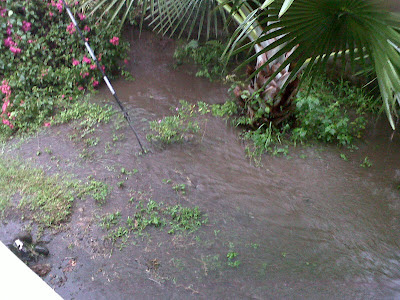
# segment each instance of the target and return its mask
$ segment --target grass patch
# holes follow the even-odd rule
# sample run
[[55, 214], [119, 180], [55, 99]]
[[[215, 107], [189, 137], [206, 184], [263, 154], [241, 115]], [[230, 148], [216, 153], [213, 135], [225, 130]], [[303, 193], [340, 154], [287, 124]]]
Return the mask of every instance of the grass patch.
[[[102, 105], [95, 103], [91, 103], [88, 98], [84, 98], [80, 101], [76, 102], [70, 104], [67, 109], [64, 110], [55, 115], [54, 120], [54, 125], [61, 124], [70, 122], [74, 122], [73, 124], [75, 131], [73, 138], [85, 138], [89, 134], [94, 132], [96, 128], [102, 123], [108, 123], [112, 117], [115, 112], [111, 105]], [[91, 146], [97, 145], [98, 141], [92, 138], [87, 141]]]
[[7, 209], [13, 206], [22, 210], [25, 216], [35, 221], [40, 225], [44, 227], [52, 227], [57, 226], [66, 221], [71, 213], [72, 206], [75, 196], [78, 192], [77, 181], [72, 181], [58, 175], [48, 176], [40, 169], [36, 169], [16, 161], [0, 158], [0, 209], [3, 215]]
[[97, 204], [102, 205], [106, 203], [107, 198], [109, 195], [109, 189], [108, 185], [100, 181], [92, 180], [90, 180], [83, 185], [83, 189], [81, 192], [81, 194], [89, 195], [90, 196], [95, 200]]
[[208, 221], [204, 214], [196, 207], [192, 208], [179, 205], [172, 206], [157, 202], [149, 198], [147, 205], [140, 201], [136, 206], [136, 213], [132, 216], [128, 216], [125, 221], [125, 225], [120, 225], [121, 216], [120, 212], [109, 214], [103, 217], [100, 222], [100, 226], [109, 232], [108, 233], [105, 238], [111, 240], [113, 244], [122, 239], [122, 245], [127, 241], [127, 237], [132, 233], [136, 233], [138, 235], [142, 235], [144, 230], [150, 227], [162, 229], [166, 229], [169, 234], [173, 234], [177, 232], [183, 232], [192, 233]]
[[67, 221], [72, 212], [72, 207], [75, 199], [90, 196], [98, 202], [104, 203], [108, 194], [108, 187], [103, 183], [98, 181], [92, 180], [86, 183], [63, 176], [58, 174], [54, 175], [46, 175], [42, 169], [33, 167], [20, 161], [6, 158], [0, 156], [0, 212], [3, 217], [10, 210], [18, 210], [22, 212], [23, 217], [35, 221], [41, 229], [48, 227], [57, 227]]

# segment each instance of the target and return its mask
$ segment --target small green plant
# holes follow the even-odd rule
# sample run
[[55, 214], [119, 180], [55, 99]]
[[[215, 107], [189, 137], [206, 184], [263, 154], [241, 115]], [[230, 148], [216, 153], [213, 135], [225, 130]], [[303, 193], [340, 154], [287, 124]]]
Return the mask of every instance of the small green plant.
[[228, 261], [228, 263], [227, 261], [228, 266], [236, 268], [237, 267], [241, 264], [241, 261], [237, 259], [238, 253], [233, 251], [229, 251], [226, 256]]
[[368, 157], [369, 156], [366, 156], [360, 165], [361, 167], [366, 168], [370, 168], [372, 165], [372, 163]]
[[177, 231], [185, 231], [192, 232], [196, 230], [203, 224], [207, 223], [207, 218], [204, 218], [198, 207], [191, 208], [185, 207], [180, 206], [182, 205], [171, 206], [166, 208], [166, 213], [170, 215], [172, 219], [169, 224], [171, 228], [167, 233], [174, 233]]
[[109, 231], [109, 232], [105, 237], [105, 239], [111, 240], [114, 245], [117, 241], [117, 240], [122, 239], [119, 249], [120, 250], [126, 246], [126, 242], [129, 236], [129, 231], [126, 227], [122, 226], [121, 226]]
[[100, 139], [99, 137], [91, 137], [87, 139], [86, 138], [86, 142], [85, 140], [87, 146], [90, 147], [98, 146], [96, 145], [99, 143]]
[[129, 202], [134, 203], [132, 202], [138, 201], [149, 200], [151, 197], [149, 192], [142, 191], [138, 190], [139, 191], [134, 190], [130, 190], [129, 193], [130, 197]]
[[94, 159], [95, 152], [93, 150], [89, 150], [85, 148], [83, 149], [82, 150], [80, 154], [79, 152], [79, 157], [82, 159], [86, 160], [93, 161]]
[[[287, 153], [287, 148], [282, 148], [278, 146], [281, 144], [281, 136], [284, 135], [280, 132], [270, 124], [266, 129], [263, 125], [255, 130], [251, 130], [245, 131], [242, 135], [243, 139], [248, 140], [252, 142], [251, 144], [246, 146], [246, 152], [247, 156], [257, 161], [258, 161], [263, 153], [270, 153], [276, 155], [280, 153], [280, 152]], [[278, 151], [277, 149], [283, 149]]]
[[348, 161], [348, 159], [346, 155], [342, 153], [341, 152], [340, 156], [344, 161]]
[[186, 184], [182, 184], [184, 183], [180, 184], [177, 184], [173, 185], [172, 189], [177, 192], [179, 192], [183, 195], [187, 194], [186, 193]]
[[119, 181], [117, 184], [118, 188], [122, 189], [122, 187], [123, 189], [125, 185], [125, 181], [121, 180], [123, 181]]
[[260, 245], [256, 243], [251, 243], [250, 246], [254, 249], [258, 249]]
[[225, 118], [230, 117], [234, 115], [238, 112], [238, 107], [236, 103], [228, 100], [223, 104], [213, 104], [211, 107], [212, 115], [216, 117]]
[[114, 133], [113, 136], [112, 141], [113, 139], [114, 144], [115, 143], [119, 141], [123, 141], [125, 139], [125, 135], [123, 134], [118, 135]]
[[121, 214], [118, 210], [117, 212], [108, 214], [101, 218], [100, 222], [100, 226], [104, 229], [108, 231], [109, 230], [113, 227], [118, 224], [121, 218]]
[[[180, 106], [173, 109], [176, 114], [171, 116], [164, 117], [164, 118], [157, 121], [150, 121], [150, 129], [156, 133], [152, 134], [148, 134], [146, 138], [150, 141], [159, 141], [163, 143], [168, 144], [175, 142], [179, 142], [184, 140], [185, 136], [193, 135], [197, 133], [200, 129], [200, 124], [197, 118], [199, 113], [199, 109], [193, 104], [189, 104], [188, 102], [181, 100], [180, 102]], [[200, 110], [202, 112], [204, 112], [204, 105]]]
[[90, 180], [90, 181], [86, 183], [84, 190], [83, 189], [82, 194], [84, 193], [89, 195], [92, 196], [95, 201], [100, 205], [104, 205], [106, 202], [107, 198], [109, 194], [109, 189], [108, 185], [100, 181], [92, 180]]

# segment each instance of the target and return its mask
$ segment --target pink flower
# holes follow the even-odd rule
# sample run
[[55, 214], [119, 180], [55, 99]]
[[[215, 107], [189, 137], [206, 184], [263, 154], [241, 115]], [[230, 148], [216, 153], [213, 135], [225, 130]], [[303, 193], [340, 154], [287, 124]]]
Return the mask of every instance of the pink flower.
[[1, 17], [5, 17], [6, 15], [7, 9], [5, 8], [0, 10], [0, 15]]
[[88, 58], [84, 55], [82, 62], [85, 63], [90, 64], [91, 63], [91, 59]]
[[91, 71], [92, 70], [96, 69], [96, 64], [91, 64], [90, 67]]
[[79, 90], [81, 91], [85, 89], [81, 86], [79, 86], [78, 89]]
[[85, 25], [84, 28], [85, 31], [90, 32], [91, 29], [90, 28], [88, 25]]
[[80, 64], [79, 60], [77, 60], [73, 58], [72, 62], [73, 66], [76, 66]]
[[128, 59], [124, 59], [124, 63], [127, 64], [128, 64]]
[[80, 19], [81, 20], [87, 19], [86, 18], [86, 16], [84, 14], [78, 13], [78, 15]]
[[50, 127], [51, 125], [51, 123], [49, 122], [45, 122], [44, 125], [46, 127]]
[[115, 36], [113, 38], [109, 40], [110, 42], [111, 43], [116, 46], [119, 45], [119, 38]]
[[63, 100], [65, 97], [64, 93], [61, 97]]
[[21, 53], [21, 49], [17, 47], [11, 46], [10, 49], [11, 52], [15, 54], [13, 55]]
[[23, 21], [22, 30], [25, 32], [27, 32], [31, 30], [31, 23], [26, 21]]
[[7, 96], [9, 96], [11, 93], [11, 89], [6, 80], [3, 80], [2, 83], [1, 87], [0, 85], [1, 91], [1, 92]]
[[8, 100], [4, 101], [4, 102], [2, 106], [2, 114], [4, 114], [6, 112], [7, 108], [9, 105], [9, 100]]
[[89, 76], [89, 72], [82, 73], [82, 72], [79, 74], [83, 77], [81, 78], [86, 78], [84, 77]]
[[29, 39], [28, 42], [29, 44], [33, 43], [33, 40]]
[[69, 34], [73, 34], [76, 30], [74, 24], [71, 22], [67, 27], [67, 29], [66, 29]]
[[53, 17], [54, 15], [54, 13], [50, 11], [49, 14], [50, 17]]
[[103, 71], [104, 73], [105, 71], [105, 66], [103, 66], [105, 65], [101, 66], [101, 68]]
[[12, 26], [8, 27], [7, 26], [6, 33], [6, 34], [10, 36], [12, 33], [12, 28], [11, 30]]
[[63, 4], [61, 0], [59, 0], [56, 5], [56, 6], [60, 13], [62, 12], [63, 8]]
[[92, 84], [94, 86], [92, 87], [97, 87], [99, 84], [100, 83], [96, 80], [94, 80]]
[[5, 39], [4, 42], [4, 43], [6, 47], [15, 46], [16, 44], [12, 39], [12, 37], [9, 37]]
[[2, 123], [10, 127], [11, 129], [15, 127], [10, 123], [10, 121], [3, 118]]

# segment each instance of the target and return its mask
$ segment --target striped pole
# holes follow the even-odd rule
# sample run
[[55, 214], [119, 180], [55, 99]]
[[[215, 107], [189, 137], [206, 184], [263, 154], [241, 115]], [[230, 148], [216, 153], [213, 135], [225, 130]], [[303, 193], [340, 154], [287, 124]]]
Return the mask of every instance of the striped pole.
[[74, 16], [73, 15], [65, 1], [66, 0], [62, 0], [62, 2], [72, 22], [76, 28], [80, 36], [86, 47], [86, 48], [93, 60], [96, 64], [98, 70], [102, 73], [103, 77], [103, 79], [111, 93], [114, 97], [116, 101], [116, 102], [123, 113], [126, 120], [132, 130], [133, 131], [142, 151], [142, 154], [146, 152], [143, 147], [138, 135], [132, 124], [128, 113], [125, 109], [118, 97], [108, 78], [105, 73], [105, 72], [98, 61], [92, 49], [89, 44], [85, 39], [82, 32], [79, 27]]

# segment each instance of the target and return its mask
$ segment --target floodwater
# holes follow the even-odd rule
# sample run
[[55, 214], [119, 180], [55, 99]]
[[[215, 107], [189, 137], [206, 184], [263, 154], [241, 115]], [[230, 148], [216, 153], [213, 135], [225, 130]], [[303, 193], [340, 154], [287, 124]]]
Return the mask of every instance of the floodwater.
[[[245, 155], [245, 144], [239, 139], [239, 130], [232, 128], [222, 120], [211, 117], [203, 124], [201, 134], [197, 139], [159, 149], [145, 140], [149, 121], [171, 114], [170, 108], [178, 105], [180, 99], [192, 102], [222, 103], [228, 98], [227, 87], [193, 76], [194, 69], [184, 66], [174, 69], [172, 55], [175, 45], [174, 41], [143, 32], [140, 40], [136, 31], [131, 35], [131, 60], [129, 67], [136, 80], [132, 82], [120, 80], [112, 84], [127, 108], [143, 142], [152, 152], [143, 156], [134, 155], [140, 150], [131, 131], [125, 130], [126, 140], [118, 144], [118, 152], [105, 156], [101, 143], [93, 161], [79, 160], [79, 146], [67, 139], [68, 127], [58, 127], [22, 144], [18, 150], [19, 155], [41, 165], [54, 166], [54, 161], [35, 155], [38, 144], [51, 148], [61, 169], [83, 178], [91, 175], [115, 186], [108, 202], [102, 209], [89, 201], [77, 203], [70, 223], [64, 231], [54, 236], [47, 232], [44, 237], [52, 254], [47, 260], [54, 268], [45, 280], [65, 299], [226, 299], [400, 299], [400, 191], [396, 188], [400, 183], [400, 138], [398, 133], [393, 135], [383, 118], [372, 124], [364, 141], [359, 143], [359, 150], [353, 151], [326, 146], [290, 149], [289, 157], [264, 156], [261, 161], [262, 166], [255, 166]], [[209, 223], [190, 235], [172, 235], [153, 229], [143, 238], [130, 237], [124, 249], [113, 248], [102, 239], [105, 234], [98, 226], [96, 215], [120, 210], [125, 218], [134, 213], [134, 206], [128, 203], [130, 189], [148, 191], [154, 200], [199, 207], [208, 217]], [[126, 181], [126, 189], [117, 189], [116, 184], [120, 179], [110, 166], [117, 170], [137, 168], [140, 172]], [[11, 220], [0, 228], [0, 239], [6, 243], [17, 230], [21, 222]], [[179, 195], [162, 182], [163, 178], [187, 185], [187, 195]], [[228, 266], [226, 256], [229, 251], [236, 252], [241, 263], [238, 267]], [[104, 140], [111, 136], [110, 130], [102, 126], [97, 134]], [[103, 87], [96, 98], [113, 99]], [[360, 164], [367, 155], [373, 167], [363, 169]], [[340, 158], [340, 153], [345, 153], [349, 161]]]

